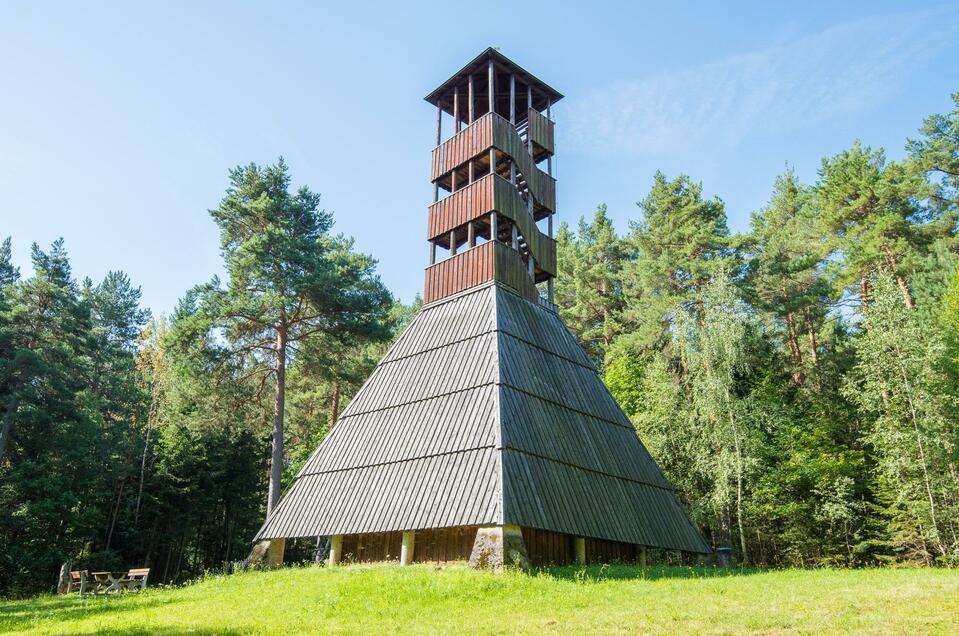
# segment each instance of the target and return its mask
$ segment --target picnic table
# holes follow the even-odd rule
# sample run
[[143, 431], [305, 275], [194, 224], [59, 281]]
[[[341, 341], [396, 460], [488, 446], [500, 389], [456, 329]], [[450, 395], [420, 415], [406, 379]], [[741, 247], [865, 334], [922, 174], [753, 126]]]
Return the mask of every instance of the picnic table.
[[94, 595], [105, 594], [127, 590], [128, 591], [145, 589], [150, 569], [145, 567], [121, 572], [103, 571], [91, 573], [87, 575], [86, 571], [71, 572], [71, 588], [67, 591], [72, 591], [74, 585], [78, 585], [81, 595], [88, 591], [92, 591]]

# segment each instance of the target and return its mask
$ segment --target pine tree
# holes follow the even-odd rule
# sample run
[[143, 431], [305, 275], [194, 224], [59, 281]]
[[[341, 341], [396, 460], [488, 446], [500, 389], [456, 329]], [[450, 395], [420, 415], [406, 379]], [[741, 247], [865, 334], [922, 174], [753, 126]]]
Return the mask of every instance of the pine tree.
[[374, 273], [375, 260], [354, 251], [352, 241], [329, 234], [333, 225], [332, 214], [319, 209], [319, 197], [306, 187], [290, 192], [291, 178], [282, 157], [274, 166], [261, 167], [253, 164], [230, 171], [230, 186], [218, 209], [210, 211], [221, 232], [221, 250], [229, 277], [224, 288], [216, 281], [198, 290], [198, 316], [206, 321], [206, 329], [221, 329], [227, 346], [219, 353], [243, 361], [249, 375], [272, 380], [274, 388], [273, 440], [267, 510], [271, 512], [280, 499], [284, 454], [284, 422], [287, 365], [298, 344], [319, 335], [346, 340], [354, 337], [389, 336], [382, 323], [393, 301]]
[[625, 258], [623, 241], [617, 236], [605, 205], [600, 205], [589, 223], [584, 218], [580, 219], [577, 234], [573, 233], [565, 223], [561, 226], [557, 240], [559, 271], [557, 276], [555, 297], [564, 321], [597, 364], [602, 363], [613, 341], [624, 330], [620, 317], [623, 307], [620, 274]]
[[774, 318], [787, 349], [794, 382], [803, 384], [807, 369], [818, 366], [819, 351], [818, 334], [828, 309], [829, 283], [823, 275], [821, 266], [826, 254], [811, 191], [799, 184], [792, 169], [777, 178], [769, 205], [762, 211], [752, 215], [751, 234], [747, 242], [749, 254], [746, 279], [746, 288], [755, 307]]
[[880, 268], [892, 275], [908, 308], [913, 309], [914, 299], [908, 285], [908, 278], [917, 268], [923, 251], [935, 237], [950, 230], [941, 223], [942, 217], [934, 209], [921, 207], [916, 197], [925, 191], [925, 182], [906, 166], [895, 162], [887, 163], [884, 151], [862, 146], [858, 141], [850, 149], [823, 160], [817, 192], [826, 227], [832, 236], [832, 245], [840, 265], [838, 283], [840, 292], [852, 286], [858, 286], [861, 306], [869, 306], [869, 278]]
[[639, 348], [663, 345], [674, 309], [683, 302], [696, 299], [715, 272], [733, 267], [730, 243], [723, 202], [719, 199], [707, 200], [702, 199], [702, 184], [692, 182], [685, 174], [670, 182], [662, 173], [657, 172], [650, 193], [639, 205], [643, 213], [643, 220], [633, 224], [626, 240], [635, 257], [623, 265], [623, 286], [627, 304], [625, 319], [638, 327], [629, 339]]

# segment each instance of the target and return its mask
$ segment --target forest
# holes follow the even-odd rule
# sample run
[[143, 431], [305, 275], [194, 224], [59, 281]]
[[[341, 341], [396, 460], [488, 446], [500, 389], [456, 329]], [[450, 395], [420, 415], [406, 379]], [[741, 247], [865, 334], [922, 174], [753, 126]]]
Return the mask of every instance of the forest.
[[[711, 546], [733, 547], [738, 563], [756, 566], [959, 565], [959, 242], [959, 92], [952, 112], [928, 116], [897, 161], [860, 142], [822, 161], [816, 181], [804, 184], [788, 167], [772, 186], [767, 205], [752, 214], [747, 232], [732, 233], [722, 199], [707, 197], [693, 176], [658, 174], [635, 185], [639, 202], [625, 233], [617, 232], [605, 206], [558, 231], [557, 305]], [[258, 525], [388, 347], [419, 308], [397, 301], [376, 274], [376, 261], [333, 230], [334, 219], [308, 187], [293, 189], [290, 171], [281, 158], [274, 166], [243, 165], [229, 171], [229, 187], [210, 215], [219, 228], [225, 274], [187, 289], [170, 316], [153, 315], [142, 306], [140, 287], [118, 270], [95, 282], [72, 272], [66, 241], [31, 248], [32, 272], [14, 268], [9, 237], [0, 250], [0, 596], [20, 596], [53, 589], [62, 562], [97, 570], [149, 565], [155, 581], [183, 582], [211, 571], [229, 571], [246, 556]]]

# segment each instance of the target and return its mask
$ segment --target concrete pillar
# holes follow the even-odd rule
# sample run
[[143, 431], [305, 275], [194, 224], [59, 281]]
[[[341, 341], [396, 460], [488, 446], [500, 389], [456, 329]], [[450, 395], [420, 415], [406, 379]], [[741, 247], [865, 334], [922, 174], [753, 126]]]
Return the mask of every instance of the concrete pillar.
[[574, 545], [575, 561], [577, 564], [584, 565], [586, 564], [586, 544], [585, 537], [576, 537], [574, 541]]
[[507, 567], [518, 567], [525, 570], [531, 568], [520, 526], [516, 525], [482, 527], [478, 529], [469, 563], [471, 567], [478, 569], [490, 569], [501, 571]]
[[270, 543], [265, 556], [265, 563], [267, 567], [275, 568], [282, 565], [285, 551], [285, 538], [275, 538], [270, 540]]
[[639, 550], [638, 559], [640, 567], [645, 568], [647, 564], [647, 546], [639, 546]]
[[328, 560], [328, 565], [331, 567], [335, 566], [340, 562], [342, 555], [342, 543], [343, 535], [332, 535], [330, 543], [330, 548]]
[[402, 541], [400, 561], [400, 566], [406, 566], [412, 564], [415, 544], [415, 533], [412, 531], [407, 531], [402, 533]]

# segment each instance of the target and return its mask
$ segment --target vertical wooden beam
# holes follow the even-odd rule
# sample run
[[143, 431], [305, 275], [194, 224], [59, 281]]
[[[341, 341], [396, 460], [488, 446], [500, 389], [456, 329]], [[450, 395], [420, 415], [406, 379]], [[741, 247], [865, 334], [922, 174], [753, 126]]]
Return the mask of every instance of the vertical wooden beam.
[[474, 120], [474, 100], [475, 102], [474, 93], [474, 89], [473, 74], [471, 73], [468, 77], [468, 123], [472, 124]]
[[512, 72], [510, 75], [510, 123], [515, 126], [516, 122], [516, 107], [515, 80], [515, 76]]
[[577, 564], [584, 565], [586, 564], [586, 550], [585, 537], [575, 537], [574, 544], [575, 561]]
[[[437, 104], [436, 140], [436, 144], [437, 148], [441, 144], [442, 124], [442, 110], [441, 103], [438, 99]], [[439, 188], [438, 184], [434, 182], [433, 189], [433, 203], [437, 202], [439, 198]]]
[[516, 223], [513, 221], [511, 221], [511, 230], [512, 248], [517, 251], [519, 247], [518, 230]]
[[553, 239], [553, 215], [554, 214], [550, 213], [547, 218], [548, 220], [548, 236]]
[[516, 177], [517, 175], [515, 163], [512, 159], [509, 160], [510, 172], [510, 184], [516, 185], [517, 180]]
[[489, 103], [489, 112], [495, 112], [495, 101], [494, 97], [495, 85], [495, 73], [494, 62], [490, 59], [488, 67], [488, 81]]
[[[527, 111], [529, 112], [532, 108], [533, 101], [532, 94], [532, 89], [531, 85], [528, 85], [527, 96]], [[527, 143], [528, 149], [530, 156], [533, 156], [533, 145], [532, 140], [531, 131], [527, 130]]]
[[639, 546], [639, 563], [640, 567], [645, 568], [647, 564], [647, 546]]
[[475, 247], [475, 232], [473, 220], [468, 223], [467, 233], [468, 247], [471, 248]]
[[549, 302], [552, 303], [554, 302], [554, 280], [551, 276], [547, 281], [547, 297]]
[[432, 265], [436, 263], [436, 246], [435, 242], [431, 240], [430, 243], [430, 264]]
[[470, 159], [468, 163], [468, 183], [472, 184], [474, 182], [475, 178], [474, 160]]
[[[552, 176], [552, 154], [547, 155], [547, 174]], [[546, 113], [547, 119], [551, 119], [551, 99], [547, 99], [547, 104]]]
[[459, 107], [459, 99], [458, 86], [454, 86], [453, 105], [454, 131], [456, 133], [460, 132], [461, 128], [460, 114]]
[[451, 193], [456, 191], [457, 187], [457, 172], [455, 168], [451, 174], [451, 178], [450, 189]]
[[492, 211], [490, 215], [490, 241], [496, 241], [498, 236], [498, 217], [496, 212]]
[[412, 531], [402, 532], [402, 539], [400, 561], [400, 566], [407, 566], [412, 564], [415, 544], [415, 533]]
[[527, 265], [528, 273], [532, 279], [535, 275], [535, 260], [531, 252], [528, 252]]
[[450, 255], [455, 257], [456, 253], [456, 233], [455, 229], [451, 229], [449, 237], [450, 243]]
[[490, 174], [495, 173], [496, 169], [496, 157], [497, 157], [495, 148], [490, 148], [489, 153], [490, 170]]
[[331, 567], [336, 566], [340, 562], [342, 555], [342, 543], [343, 535], [332, 535], [330, 543], [330, 548], [328, 560], [328, 565]]

